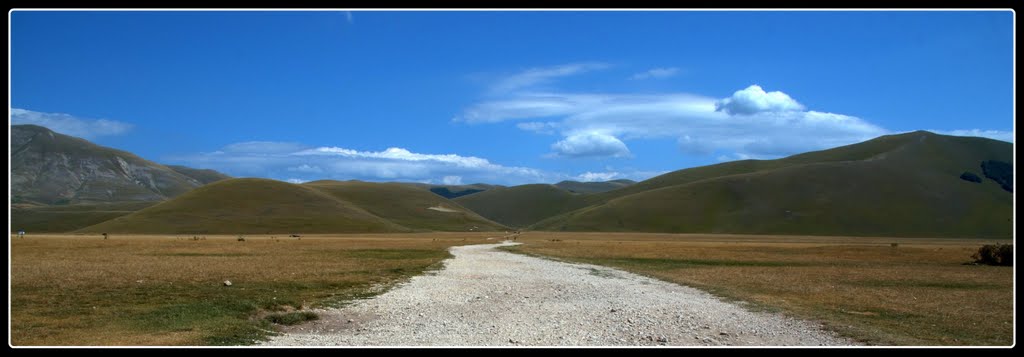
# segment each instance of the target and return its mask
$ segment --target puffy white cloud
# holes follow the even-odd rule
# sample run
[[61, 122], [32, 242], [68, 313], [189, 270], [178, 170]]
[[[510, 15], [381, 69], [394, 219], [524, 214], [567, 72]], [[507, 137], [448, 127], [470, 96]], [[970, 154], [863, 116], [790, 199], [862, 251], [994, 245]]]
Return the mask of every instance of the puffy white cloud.
[[1013, 132], [1007, 131], [972, 129], [960, 129], [958, 130], [951, 130], [947, 131], [941, 130], [927, 130], [940, 134], [946, 135], [961, 136], [982, 137], [1014, 143]]
[[552, 144], [551, 148], [557, 156], [570, 157], [576, 158], [583, 157], [626, 157], [630, 156], [629, 150], [623, 142], [614, 136], [595, 132], [581, 134], [571, 135], [562, 140]]
[[621, 175], [617, 172], [588, 172], [575, 176], [575, 181], [588, 182], [598, 182], [609, 181]]
[[662, 79], [672, 77], [679, 73], [679, 69], [674, 67], [668, 68], [654, 68], [647, 71], [634, 74], [628, 78], [632, 80], [655, 79]]
[[441, 181], [443, 184], [448, 185], [461, 185], [462, 183], [462, 177], [460, 176], [456, 176], [452, 175], [454, 176], [444, 176]]
[[295, 178], [290, 178], [285, 180], [284, 181], [295, 184], [301, 184], [309, 181]]
[[805, 110], [804, 106], [800, 104], [786, 94], [780, 91], [765, 92], [759, 85], [752, 85], [744, 89], [735, 92], [731, 97], [722, 99], [716, 103], [716, 111], [723, 111], [729, 114], [751, 115], [752, 114], [768, 112], [777, 112], [800, 111]]
[[85, 119], [62, 113], [47, 113], [15, 108], [10, 108], [10, 115], [11, 124], [32, 124], [42, 126], [63, 134], [91, 140], [101, 136], [119, 135], [127, 132], [132, 128], [132, 124], [108, 119]]

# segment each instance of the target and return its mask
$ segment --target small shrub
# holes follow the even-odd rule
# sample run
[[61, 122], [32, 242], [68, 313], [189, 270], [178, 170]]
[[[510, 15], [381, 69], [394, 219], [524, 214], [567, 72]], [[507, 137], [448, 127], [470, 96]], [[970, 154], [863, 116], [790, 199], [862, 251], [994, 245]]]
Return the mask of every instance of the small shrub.
[[240, 234], [237, 238], [237, 241], [243, 242], [247, 240], [242, 236]]
[[312, 312], [306, 311], [300, 311], [302, 312], [279, 313], [271, 314], [265, 317], [266, 320], [274, 324], [289, 325], [295, 325], [306, 321], [310, 321], [319, 319], [318, 315]]
[[994, 245], [984, 245], [972, 256], [977, 264], [1008, 266], [1013, 266], [1013, 244], [996, 244]]
[[982, 182], [981, 178], [975, 174], [971, 172], [964, 172], [960, 177], [961, 179], [966, 181], [978, 183]]

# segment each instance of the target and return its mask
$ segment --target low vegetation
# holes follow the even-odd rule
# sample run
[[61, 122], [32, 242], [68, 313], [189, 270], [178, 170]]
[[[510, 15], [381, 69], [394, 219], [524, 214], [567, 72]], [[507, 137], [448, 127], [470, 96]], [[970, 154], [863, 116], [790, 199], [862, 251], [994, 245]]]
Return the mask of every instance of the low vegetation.
[[971, 257], [975, 259], [975, 263], [988, 265], [1009, 266], [1013, 265], [1013, 244], [995, 244], [993, 245], [984, 245]]
[[271, 334], [276, 324], [298, 323], [317, 318], [308, 308], [340, 305], [384, 291], [390, 285], [434, 267], [449, 256], [446, 249], [450, 246], [488, 242], [489, 233], [435, 233], [427, 234], [333, 235], [305, 235], [298, 237], [245, 235], [246, 243], [238, 243], [238, 236], [132, 236], [112, 233], [105, 241], [101, 235], [28, 235], [22, 239], [11, 239], [11, 344], [15, 346], [198, 345], [229, 345], [250, 344]]
[[865, 343], [879, 345], [1007, 345], [1013, 344], [1013, 270], [1007, 267], [966, 264], [977, 249], [976, 240], [902, 238], [894, 243], [893, 238], [653, 234], [621, 233], [581, 233], [527, 232], [518, 239], [526, 244], [506, 249], [527, 254], [614, 267], [705, 290], [725, 298], [749, 303], [752, 308], [784, 312], [794, 316], [823, 322], [828, 328]]

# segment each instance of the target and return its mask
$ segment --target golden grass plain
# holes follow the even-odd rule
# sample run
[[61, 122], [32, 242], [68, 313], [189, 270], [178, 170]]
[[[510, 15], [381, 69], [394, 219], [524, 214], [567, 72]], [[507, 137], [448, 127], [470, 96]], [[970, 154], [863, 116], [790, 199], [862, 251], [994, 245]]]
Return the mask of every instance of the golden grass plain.
[[615, 267], [664, 280], [698, 288], [731, 300], [745, 302], [752, 308], [783, 312], [793, 316], [819, 321], [841, 334], [871, 345], [949, 345], [1008, 346], [1014, 343], [1013, 268], [966, 264], [981, 245], [997, 241], [960, 239], [746, 235], [526, 232], [517, 239], [525, 244], [508, 249], [528, 254]]
[[[245, 345], [267, 336], [276, 327], [261, 318], [269, 313], [339, 305], [380, 292], [388, 286], [435, 267], [448, 256], [448, 246], [500, 242], [501, 232], [455, 233], [304, 235], [300, 238], [264, 235], [245, 235], [246, 241], [224, 235], [193, 241], [191, 236], [112, 235], [107, 241], [97, 235], [30, 235], [11, 239], [11, 342], [13, 346], [204, 345]], [[821, 322], [841, 334], [873, 345], [1009, 345], [1013, 343], [1013, 268], [969, 265], [971, 254], [988, 241], [953, 239], [675, 234], [525, 232], [517, 239], [524, 244], [509, 250], [540, 256], [610, 266], [698, 288], [757, 309], [776, 311]]]
[[[459, 233], [307, 235], [300, 237], [261, 235], [245, 235], [245, 241], [238, 241], [236, 236], [208, 236], [204, 239], [192, 240], [192, 236], [142, 235], [112, 235], [106, 241], [99, 235], [29, 235], [20, 239], [13, 235], [10, 242], [11, 296], [11, 345], [16, 346], [109, 346], [239, 345], [249, 344], [266, 336], [275, 327], [259, 317], [273, 311], [287, 311], [320, 306], [334, 306], [378, 292], [385, 287], [432, 268], [448, 257], [447, 248], [456, 245], [496, 242], [502, 234], [494, 232]], [[225, 287], [224, 280], [230, 280], [233, 286]]]

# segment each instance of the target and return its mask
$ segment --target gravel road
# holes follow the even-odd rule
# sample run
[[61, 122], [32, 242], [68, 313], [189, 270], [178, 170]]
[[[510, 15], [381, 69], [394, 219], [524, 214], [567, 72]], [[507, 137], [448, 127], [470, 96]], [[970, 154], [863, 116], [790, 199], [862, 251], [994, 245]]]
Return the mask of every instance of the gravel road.
[[516, 243], [451, 247], [454, 258], [447, 260], [442, 270], [415, 277], [383, 294], [339, 309], [315, 310], [322, 319], [289, 329], [283, 335], [272, 337], [264, 346], [631, 346], [688, 345], [707, 346], [730, 345], [776, 346], [811, 345], [852, 345], [856, 343], [821, 329], [820, 325], [771, 313], [753, 312], [733, 303], [725, 302], [702, 291], [600, 266], [564, 263], [500, 251], [494, 248]]

